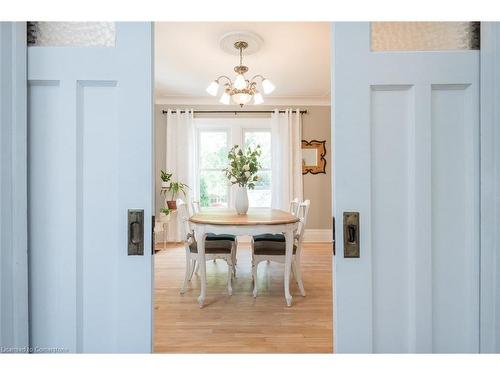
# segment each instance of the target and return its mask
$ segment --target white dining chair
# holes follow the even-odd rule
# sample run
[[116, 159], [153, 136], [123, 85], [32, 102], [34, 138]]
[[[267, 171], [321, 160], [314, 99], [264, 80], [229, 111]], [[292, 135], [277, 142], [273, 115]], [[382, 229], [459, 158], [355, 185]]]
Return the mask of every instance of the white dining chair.
[[297, 216], [299, 207], [299, 200], [298, 198], [294, 198], [291, 202], [290, 200], [289, 212], [296, 216]]
[[[215, 259], [224, 259], [228, 266], [228, 275], [227, 286], [228, 294], [232, 296], [232, 278], [234, 277], [233, 254], [235, 251], [236, 243], [235, 236], [231, 235], [216, 235], [208, 233], [205, 240], [205, 257], [207, 261]], [[185, 293], [188, 283], [191, 279], [196, 265], [198, 252], [197, 245], [197, 241], [189, 223], [189, 214], [187, 204], [181, 199], [177, 199], [176, 203], [177, 207], [178, 217], [182, 237], [184, 241], [186, 256], [186, 271], [183, 285], [181, 289], [181, 294]]]
[[[297, 215], [299, 207], [299, 200], [297, 197], [290, 201], [289, 210], [289, 212], [293, 214], [294, 216], [298, 216]], [[270, 260], [267, 260], [267, 263], [270, 263]], [[253, 245], [253, 237], [252, 239], [252, 247]]]
[[[281, 263], [285, 263], [286, 245], [285, 236], [282, 234], [264, 234], [262, 235], [253, 236], [252, 241], [252, 276], [254, 285], [253, 292], [253, 296], [257, 297], [258, 286], [257, 285], [257, 272], [259, 263], [265, 260], [277, 262]], [[305, 297], [306, 295], [302, 280], [301, 265], [301, 252], [303, 239], [310, 205], [310, 201], [306, 200], [299, 205], [296, 211], [300, 221], [298, 227], [297, 232], [294, 238], [292, 262], [292, 270], [298, 285], [301, 295]]]
[[[232, 252], [233, 268], [233, 276], [236, 277], [237, 254], [237, 237], [233, 235], [228, 234], [224, 234], [218, 235], [211, 233], [207, 234], [207, 241], [219, 239], [224, 239], [231, 238], [236, 243]], [[191, 205], [192, 213], [195, 214], [200, 212], [200, 202], [196, 200], [192, 200]], [[197, 272], [198, 268], [197, 262], [195, 267], [194, 272]], [[213, 260], [214, 264], [216, 261], [216, 257]]]
[[192, 213], [195, 214], [200, 212], [200, 202], [196, 200], [192, 200], [191, 203], [191, 205]]

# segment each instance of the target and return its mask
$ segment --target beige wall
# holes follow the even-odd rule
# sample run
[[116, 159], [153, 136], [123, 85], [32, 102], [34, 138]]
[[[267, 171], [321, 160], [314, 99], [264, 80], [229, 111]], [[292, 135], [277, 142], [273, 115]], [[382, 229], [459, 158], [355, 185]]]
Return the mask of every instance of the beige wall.
[[[308, 174], [303, 176], [304, 180], [304, 199], [311, 199], [311, 205], [307, 228], [310, 229], [331, 229], [331, 216], [332, 199], [331, 184], [331, 145], [330, 106], [304, 106], [299, 109], [305, 109], [309, 112], [303, 116], [303, 139], [309, 141], [314, 139], [319, 141], [326, 140], [326, 146], [327, 152], [326, 157], [327, 163], [326, 167], [327, 173], [314, 175]], [[160, 170], [165, 168], [165, 126], [166, 116], [162, 114], [162, 110], [170, 108], [181, 108], [179, 109], [191, 108], [197, 110], [227, 110], [240, 109], [236, 107], [198, 105], [200, 106], [172, 105], [155, 105], [156, 124], [155, 129], [155, 152], [156, 158], [155, 171], [155, 175], [157, 179], [155, 197], [157, 216], [162, 204], [163, 200], [160, 196], [159, 189], [159, 181]], [[285, 106], [259, 106], [259, 110], [285, 109]], [[248, 110], [253, 110], [257, 107], [249, 107]], [[212, 117], [219, 117], [222, 115], [219, 114]]]
[[331, 129], [330, 106], [315, 106], [306, 108], [309, 114], [303, 115], [303, 139], [308, 141], [315, 140], [321, 141], [326, 139], [326, 174], [319, 174], [313, 175], [309, 173], [303, 176], [304, 198], [311, 200], [310, 213], [307, 226], [306, 227], [310, 229], [331, 229], [332, 219], [332, 206], [331, 169], [332, 165], [331, 150]]

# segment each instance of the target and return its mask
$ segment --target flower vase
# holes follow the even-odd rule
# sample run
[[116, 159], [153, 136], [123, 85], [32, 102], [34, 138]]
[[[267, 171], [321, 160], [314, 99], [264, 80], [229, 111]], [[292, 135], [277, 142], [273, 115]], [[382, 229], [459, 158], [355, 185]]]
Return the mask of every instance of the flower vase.
[[246, 187], [237, 186], [236, 188], [235, 201], [235, 208], [238, 214], [240, 215], [244, 215], [247, 213], [249, 206], [248, 195]]

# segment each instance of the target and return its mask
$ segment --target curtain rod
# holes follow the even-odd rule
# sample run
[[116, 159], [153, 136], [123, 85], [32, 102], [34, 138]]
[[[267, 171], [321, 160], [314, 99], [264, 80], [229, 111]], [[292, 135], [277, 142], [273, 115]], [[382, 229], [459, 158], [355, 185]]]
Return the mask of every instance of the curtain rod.
[[[268, 113], [273, 113], [276, 111], [268, 110], [259, 110], [253, 111], [235, 110], [233, 111], [229, 110], [194, 110], [193, 112], [194, 114], [201, 113], [225, 114], [233, 114], [237, 115], [239, 113], [259, 113], [263, 114]], [[300, 110], [300, 114], [308, 114], [307, 110]], [[283, 110], [279, 110], [278, 112], [280, 113], [284, 113], [287, 111]], [[163, 110], [162, 111], [163, 114], [167, 114], [168, 112], [169, 111]], [[179, 111], [175, 110], [172, 110], [171, 113], [176, 113]], [[186, 111], [184, 110], [180, 110], [180, 113], [186, 113]], [[292, 109], [292, 113], [296, 113], [297, 111]]]

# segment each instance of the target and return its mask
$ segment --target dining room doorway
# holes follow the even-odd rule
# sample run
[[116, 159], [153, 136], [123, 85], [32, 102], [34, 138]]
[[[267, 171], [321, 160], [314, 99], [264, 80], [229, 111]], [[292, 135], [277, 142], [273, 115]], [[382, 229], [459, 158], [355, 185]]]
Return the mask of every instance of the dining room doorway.
[[[153, 351], [167, 353], [333, 353], [332, 235], [331, 200], [330, 24], [317, 22], [259, 23], [155, 23], [155, 82], [156, 92], [155, 115], [155, 177], [156, 221], [155, 225]], [[219, 235], [227, 235], [228, 250], [234, 247], [233, 272], [223, 254], [212, 254], [215, 241], [205, 240], [206, 256], [205, 271], [196, 260], [196, 223], [189, 221], [185, 230], [180, 211], [185, 208], [190, 219], [198, 212], [208, 221], [228, 213], [230, 220]], [[244, 151], [259, 148], [258, 167], [252, 177], [258, 177], [247, 190], [250, 209], [246, 215], [234, 216], [238, 190], [222, 170], [230, 166], [229, 152], [236, 145]], [[283, 233], [287, 224], [279, 221], [273, 224], [284, 225], [269, 241], [260, 241], [258, 237], [276, 229], [270, 222], [233, 226], [244, 217], [252, 221], [255, 215], [283, 215], [294, 226], [292, 260], [300, 246], [300, 263], [286, 272], [286, 241]], [[234, 65], [248, 67], [245, 77], [256, 85], [250, 102], [240, 105], [234, 96], [226, 103], [225, 93], [237, 74], [231, 72]], [[302, 48], [292, 52], [282, 44], [285, 36], [294, 38]], [[301, 154], [304, 146], [313, 157], [309, 172], [303, 165]], [[312, 76], [310, 82], [291, 84], [296, 74]], [[307, 48], [311, 58], [301, 62], [297, 54]], [[240, 40], [249, 44], [243, 50], [233, 45]], [[214, 88], [204, 91], [215, 80], [217, 97], [213, 97]], [[230, 271], [235, 273], [228, 291], [228, 277]], [[188, 41], [196, 43], [200, 48], [187, 48]], [[285, 278], [289, 278], [289, 293], [285, 289]], [[187, 204], [180, 209], [178, 198]], [[195, 62], [205, 60], [202, 68]], [[277, 88], [267, 95], [271, 85]], [[298, 271], [302, 282], [296, 282]], [[218, 230], [215, 225], [206, 230]], [[307, 222], [300, 228], [301, 219]], [[265, 254], [270, 245], [271, 254]]]

